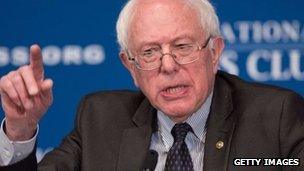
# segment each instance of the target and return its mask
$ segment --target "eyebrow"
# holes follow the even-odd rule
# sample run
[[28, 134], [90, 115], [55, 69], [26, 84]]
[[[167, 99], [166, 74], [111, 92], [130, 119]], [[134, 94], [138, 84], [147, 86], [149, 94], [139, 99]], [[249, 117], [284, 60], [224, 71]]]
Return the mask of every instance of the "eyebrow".
[[194, 40], [196, 39], [192, 36], [186, 35], [182, 35], [180, 36], [179, 36], [175, 38], [171, 41], [171, 43], [173, 42], [177, 42], [176, 41], [184, 39]]
[[[188, 34], [182, 34], [184, 35], [180, 35], [175, 38], [168, 43], [171, 44], [174, 42], [184, 39], [188, 39], [193, 41], [194, 40], [196, 39], [192, 36], [186, 35]], [[154, 45], [159, 46], [161, 45], [159, 42], [155, 41], [148, 42], [144, 41], [142, 43], [141, 41], [139, 48], [137, 49], [141, 49], [145, 47], [146, 46], [156, 46]]]

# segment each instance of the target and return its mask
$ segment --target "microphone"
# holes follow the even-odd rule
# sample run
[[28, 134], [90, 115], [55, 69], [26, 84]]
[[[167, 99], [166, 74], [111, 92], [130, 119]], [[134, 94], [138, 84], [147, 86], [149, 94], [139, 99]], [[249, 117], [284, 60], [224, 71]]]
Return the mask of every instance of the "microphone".
[[158, 153], [154, 150], [149, 150], [149, 151], [146, 157], [143, 170], [146, 171], [154, 171], [155, 168], [157, 163], [158, 157]]

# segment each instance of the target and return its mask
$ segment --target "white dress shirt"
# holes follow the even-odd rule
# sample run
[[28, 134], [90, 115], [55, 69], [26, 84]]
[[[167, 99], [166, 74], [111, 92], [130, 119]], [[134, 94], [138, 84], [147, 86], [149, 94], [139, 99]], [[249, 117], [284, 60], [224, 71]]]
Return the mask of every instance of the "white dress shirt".
[[25, 141], [10, 141], [4, 131], [4, 127], [5, 119], [4, 119], [1, 124], [0, 135], [0, 166], [5, 166], [16, 163], [16, 162], [20, 161], [25, 158], [33, 151], [35, 144], [37, 135], [39, 130], [39, 126], [37, 126], [37, 130], [33, 138], [29, 140]]
[[[203, 171], [203, 164], [205, 141], [206, 131], [205, 127], [208, 116], [210, 109], [212, 98], [212, 93], [211, 93], [199, 110], [193, 114], [185, 121], [192, 127], [194, 134], [192, 132], [188, 132], [187, 137], [186, 135], [185, 141], [189, 150], [190, 156], [191, 156], [194, 168], [195, 171]], [[155, 170], [160, 171], [164, 170], [165, 163], [166, 161], [167, 155], [170, 149], [174, 142], [174, 139], [171, 133], [172, 128], [175, 124], [169, 117], [160, 111], [157, 112], [158, 127], [158, 131], [154, 132], [151, 139], [150, 149], [155, 150], [158, 154], [158, 159], [157, 164]]]

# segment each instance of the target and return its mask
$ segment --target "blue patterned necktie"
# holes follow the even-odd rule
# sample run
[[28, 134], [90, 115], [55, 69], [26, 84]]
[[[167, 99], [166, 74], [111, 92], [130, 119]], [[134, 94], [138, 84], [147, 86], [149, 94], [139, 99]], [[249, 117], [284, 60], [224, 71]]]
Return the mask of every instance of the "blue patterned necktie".
[[193, 131], [190, 125], [186, 123], [178, 123], [180, 124], [175, 124], [171, 132], [174, 138], [174, 142], [168, 153], [165, 166], [165, 171], [194, 171], [193, 166], [193, 165], [189, 151], [185, 142], [185, 138], [187, 134], [189, 131], [193, 132]]

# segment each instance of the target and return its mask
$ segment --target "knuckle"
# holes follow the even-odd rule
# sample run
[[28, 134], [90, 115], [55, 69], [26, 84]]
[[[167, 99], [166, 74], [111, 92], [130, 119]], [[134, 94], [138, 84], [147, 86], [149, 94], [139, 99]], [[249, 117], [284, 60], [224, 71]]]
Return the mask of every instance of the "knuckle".
[[11, 99], [16, 102], [17, 101], [19, 101], [18, 95], [16, 93], [12, 93], [10, 96]]
[[10, 71], [7, 75], [8, 79], [9, 78], [13, 77], [16, 73], [16, 71]]
[[30, 68], [30, 66], [29, 65], [25, 65], [23, 66], [18, 69], [20, 73], [21, 72], [27, 72]]
[[12, 88], [12, 85], [10, 81], [8, 80], [3, 82], [3, 87], [4, 89], [8, 89]]
[[0, 87], [4, 85], [7, 79], [7, 78], [6, 74], [5, 76], [1, 77], [0, 82]]
[[15, 75], [11, 78], [14, 83], [21, 83], [22, 81], [22, 79], [19, 73], [15, 73], [17, 74], [13, 74]]
[[7, 77], [7, 76], [3, 77], [2, 76], [0, 84], [0, 88], [4, 91], [6, 90], [6, 91], [11, 88], [12, 88], [11, 82], [10, 81]]

